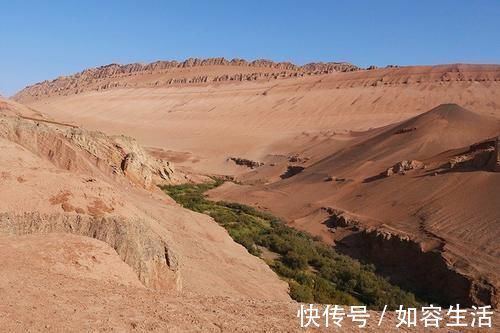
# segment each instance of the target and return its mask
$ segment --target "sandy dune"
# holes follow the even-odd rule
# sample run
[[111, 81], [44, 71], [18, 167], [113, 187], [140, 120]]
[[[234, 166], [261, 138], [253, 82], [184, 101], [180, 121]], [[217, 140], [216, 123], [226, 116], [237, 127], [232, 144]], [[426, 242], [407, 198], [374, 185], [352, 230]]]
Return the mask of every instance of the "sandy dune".
[[[409, 275], [422, 282], [414, 281], [418, 288], [433, 290], [449, 290], [444, 296], [462, 302], [471, 302], [475, 289], [490, 289], [483, 302], [498, 304], [497, 292], [500, 281], [499, 215], [500, 199], [496, 193], [500, 180], [496, 165], [498, 154], [496, 137], [500, 132], [499, 119], [479, 115], [453, 104], [440, 106], [409, 120], [357, 135], [340, 149], [331, 144], [332, 139], [312, 144], [313, 155], [306, 148], [298, 156], [309, 157], [304, 163], [294, 163], [306, 169], [291, 178], [276, 180], [270, 169], [276, 169], [277, 175], [283, 172], [283, 164], [290, 165], [287, 161], [266, 168], [258, 169], [240, 178], [252, 183], [269, 181], [265, 185], [247, 186], [228, 185], [213, 191], [212, 197], [243, 202], [268, 209], [280, 215], [297, 227], [322, 236], [326, 240], [343, 244], [347, 253], [376, 262], [380, 267], [395, 265], [406, 275], [393, 278], [411, 285]], [[414, 251], [407, 251], [387, 241], [386, 248], [392, 248], [392, 257], [401, 257], [393, 262], [383, 258], [386, 252], [369, 245], [371, 234], [358, 235], [359, 229], [371, 231], [374, 227], [377, 232], [384, 232], [400, 237], [403, 244], [409, 240], [417, 245]], [[430, 259], [408, 265], [407, 259], [411, 256], [418, 257], [432, 252], [439, 253], [445, 262], [431, 264]], [[331, 217], [340, 212], [345, 213], [356, 226], [354, 230], [333, 224], [339, 221]], [[416, 161], [400, 176], [392, 166], [406, 160]], [[482, 281], [478, 287], [469, 281], [454, 282], [457, 277], [447, 269], [465, 275], [470, 280]], [[468, 147], [493, 137], [485, 147]], [[447, 266], [442, 273], [434, 266]], [[434, 274], [427, 274], [428, 270], [434, 270]]]

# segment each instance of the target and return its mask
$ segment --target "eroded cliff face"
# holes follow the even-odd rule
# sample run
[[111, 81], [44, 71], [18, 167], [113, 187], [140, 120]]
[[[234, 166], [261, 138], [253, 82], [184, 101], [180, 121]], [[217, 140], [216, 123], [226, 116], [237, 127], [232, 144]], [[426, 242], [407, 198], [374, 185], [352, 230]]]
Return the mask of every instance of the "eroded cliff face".
[[495, 141], [495, 143], [494, 147], [495, 147], [493, 155], [491, 158], [490, 163], [490, 167], [496, 172], [500, 172], [500, 137], [497, 137]]
[[57, 233], [69, 233], [88, 237], [103, 241], [116, 250], [121, 259], [133, 269], [142, 283], [147, 287], [155, 289], [176, 290], [182, 290], [180, 274], [177, 256], [173, 250], [173, 246], [152, 231], [148, 225], [152, 221], [136, 218], [128, 218], [116, 216], [89, 216], [85, 214], [41, 214], [37, 212], [26, 212], [22, 214], [18, 214], [3, 212], [0, 216], [0, 233], [12, 235], [19, 235]]
[[379, 272], [397, 284], [414, 291], [419, 295], [426, 295], [426, 299], [432, 300], [441, 304], [460, 304], [465, 306], [480, 305], [491, 305], [495, 308], [498, 308], [500, 300], [498, 293], [498, 285], [483, 276], [470, 265], [457, 259], [445, 242], [430, 235], [425, 239], [416, 240], [409, 236], [386, 228], [368, 228], [354, 217], [343, 211], [328, 207], [324, 209], [331, 216], [325, 223], [333, 233], [342, 234], [335, 241], [336, 249], [341, 252], [365, 262], [374, 264]]
[[[382, 87], [386, 86], [439, 84], [444, 85], [454, 82], [470, 83], [475, 82], [483, 83], [500, 81], [500, 72], [496, 65], [470, 65], [460, 64], [410, 67], [388, 66], [384, 68], [370, 68], [365, 70], [349, 63], [341, 62], [313, 63], [300, 66], [287, 62], [275, 62], [267, 60], [248, 61], [240, 59], [209, 58], [211, 59], [189, 59], [181, 62], [173, 61], [159, 61], [148, 64], [113, 64], [85, 70], [74, 75], [62, 76], [50, 81], [46, 80], [27, 87], [15, 95], [14, 99], [22, 103], [32, 103], [49, 97], [78, 95], [85, 92], [102, 91], [119, 88], [153, 88], [175, 86], [192, 86], [217, 85], [223, 83], [260, 82], [316, 76], [325, 77], [328, 85], [334, 84], [335, 89], [358, 87]], [[332, 79], [324, 74], [347, 74]], [[323, 83], [320, 78], [317, 83]]]
[[244, 247], [235, 243], [225, 230], [209, 217], [184, 210], [154, 186], [159, 182], [174, 183], [178, 176], [171, 163], [151, 157], [133, 139], [121, 136], [114, 137], [40, 119], [26, 119], [14, 108], [9, 115], [0, 114], [0, 225], [0, 233], [14, 238], [29, 235], [41, 236], [67, 233], [96, 239], [107, 243], [130, 268], [145, 287], [170, 293], [268, 300], [289, 301], [288, 288], [263, 261], [249, 254]]
[[54, 125], [42, 119], [36, 120], [29, 120], [18, 117], [0, 117], [0, 136], [18, 144], [38, 155], [47, 158], [58, 167], [69, 171], [93, 173], [101, 172], [118, 180], [120, 176], [124, 176], [136, 184], [146, 188], [150, 188], [160, 182], [171, 183], [183, 181], [183, 176], [175, 173], [173, 165], [168, 161], [152, 158], [133, 138], [122, 136], [108, 136], [100, 132], [94, 132], [68, 126], [62, 126]]
[[[286, 62], [275, 62], [268, 60], [247, 61], [242, 59], [236, 59], [228, 60], [224, 58], [199, 59], [191, 58], [181, 62], [175, 61], [159, 61], [148, 64], [129, 64], [125, 65], [113, 64], [85, 70], [79, 73], [69, 76], [63, 76], [51, 81], [44, 81], [28, 87], [16, 94], [15, 99], [24, 102], [36, 100], [44, 97], [56, 95], [71, 95], [93, 90], [104, 90], [121, 87], [156, 87], [174, 85], [209, 83], [232, 81], [236, 82], [241, 81], [272, 80], [313, 75], [326, 74], [336, 72], [347, 72], [361, 69], [353, 64], [339, 62], [317, 63], [312, 63], [301, 66]], [[132, 79], [134, 77], [153, 76], [153, 80], [142, 82]], [[214, 68], [219, 70], [214, 72]]]

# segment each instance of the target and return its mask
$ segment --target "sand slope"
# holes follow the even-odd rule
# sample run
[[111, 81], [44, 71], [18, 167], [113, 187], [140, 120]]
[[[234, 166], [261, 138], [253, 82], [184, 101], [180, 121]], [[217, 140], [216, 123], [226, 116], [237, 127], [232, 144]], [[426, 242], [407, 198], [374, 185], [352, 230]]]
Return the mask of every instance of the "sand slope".
[[[494, 139], [484, 147], [471, 145], [500, 134], [500, 122], [496, 119], [476, 114], [457, 105], [445, 104], [403, 122], [354, 135], [349, 144], [343, 144], [340, 149], [330, 143], [334, 138], [311, 144], [311, 155], [308, 149], [303, 149], [298, 156], [314, 158], [298, 164], [306, 169], [289, 179], [272, 180], [266, 185], [246, 186], [229, 185], [211, 192], [214, 198], [239, 201], [273, 210], [297, 227], [322, 236], [326, 241], [344, 243], [346, 252], [378, 263], [383, 268], [385, 262], [396, 266], [386, 272], [407, 272], [401, 279], [408, 282], [412, 274], [420, 277], [421, 281], [429, 282], [419, 274], [433, 269], [434, 264], [426, 259], [410, 268], [403, 265], [406, 259], [432, 252], [439, 253], [444, 259], [444, 266], [473, 280], [486, 282], [486, 289], [493, 288], [483, 302], [497, 304], [498, 299], [494, 290], [498, 290], [500, 279], [500, 249], [498, 242], [500, 235], [500, 198], [495, 194], [500, 184], [500, 175], [490, 161], [496, 161], [499, 152], [493, 150], [497, 144]], [[455, 288], [447, 297], [465, 292], [460, 302], [474, 294], [474, 284], [469, 282], [449, 282], [456, 278], [444, 277], [444, 272], [428, 275], [435, 281], [441, 278], [445, 285], [437, 283], [436, 288]], [[401, 245], [392, 244], [386, 236], [377, 238], [379, 243], [386, 239], [386, 249], [392, 249], [392, 257], [401, 256], [398, 263], [383, 256], [384, 250], [368, 244], [377, 240], [374, 230], [401, 238]], [[386, 176], [384, 171], [403, 160], [414, 160], [415, 170], [410, 169], [401, 174]], [[240, 179], [253, 182], [260, 177], [265, 182], [271, 168], [282, 170], [279, 163], [273, 167], [259, 168]], [[352, 230], [345, 225], [338, 225], [338, 213], [357, 226]], [[409, 240], [417, 245], [413, 252], [407, 249]], [[358, 230], [367, 230], [367, 234], [359, 235]]]

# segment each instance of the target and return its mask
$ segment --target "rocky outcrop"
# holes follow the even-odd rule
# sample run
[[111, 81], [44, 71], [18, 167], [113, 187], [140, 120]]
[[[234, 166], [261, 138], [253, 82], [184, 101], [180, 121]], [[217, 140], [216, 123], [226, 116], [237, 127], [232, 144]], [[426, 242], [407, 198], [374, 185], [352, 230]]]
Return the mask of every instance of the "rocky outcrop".
[[145, 184], [146, 187], [150, 187], [152, 180], [152, 172], [148, 169], [146, 165], [141, 162], [139, 156], [135, 153], [132, 152], [127, 154], [123, 160], [121, 164], [121, 168], [122, 170], [128, 178], [132, 179], [136, 182]]
[[288, 157], [288, 162], [295, 163], [304, 163], [308, 161], [309, 161], [310, 158], [306, 157], [302, 157], [296, 154]]
[[[264, 262], [248, 253], [246, 249], [232, 240], [225, 229], [205, 215], [187, 211], [154, 186], [156, 179], [172, 182], [177, 175], [169, 163], [150, 156], [131, 138], [120, 136], [108, 136], [102, 133], [35, 120], [23, 119], [19, 116], [6, 116], [2, 114], [0, 118], [0, 147], [2, 151], [0, 162], [0, 236], [16, 240], [22, 235], [35, 234], [41, 239], [47, 233], [47, 242], [59, 235], [67, 233], [93, 238], [108, 244], [130, 268], [127, 272], [133, 270], [141, 283], [149, 288], [175, 294], [182, 293], [240, 298], [289, 300], [288, 287]], [[142, 188], [148, 186], [151, 178], [152, 190]], [[79, 269], [85, 270], [87, 266], [81, 265]], [[32, 251], [39, 253], [35, 246]]]
[[438, 248], [426, 251], [421, 244], [405, 236], [401, 236], [375, 229], [367, 229], [349, 235], [337, 243], [337, 249], [342, 252], [366, 262], [375, 264], [379, 272], [389, 277], [394, 282], [419, 294], [432, 295], [436, 303], [443, 304], [460, 304], [467, 307], [474, 305], [491, 305], [498, 308], [499, 301], [496, 289], [492, 283], [479, 278], [470, 272], [462, 271], [458, 268], [453, 266], [453, 261], [447, 258], [446, 250]]
[[[171, 61], [160, 61], [149, 64], [130, 64], [126, 65], [112, 64], [96, 68], [89, 69], [70, 76], [62, 76], [50, 81], [44, 81], [27, 87], [13, 96], [16, 101], [27, 103], [53, 96], [68, 96], [91, 91], [102, 91], [118, 88], [144, 88], [167, 87], [174, 85], [210, 84], [228, 82], [259, 81], [266, 81], [338, 73], [343, 73], [336, 76], [334, 88], [372, 87], [438, 83], [449, 84], [456, 82], [468, 83], [473, 82], [491, 82], [495, 84], [500, 82], [500, 67], [495, 65], [470, 65], [458, 64], [431, 66], [402, 67], [392, 66], [384, 68], [374, 68], [368, 71], [351, 64], [334, 62], [322, 63], [312, 63], [301, 66], [285, 62], [274, 62], [266, 60], [247, 61], [239, 59], [228, 60], [223, 58], [214, 58], [210, 59], [189, 59], [183, 62]], [[324, 81], [322, 77], [318, 82]]]
[[[170, 69], [199, 67], [212, 66], [235, 66], [259, 68], [269, 68], [279, 70], [291, 71], [289, 70], [308, 72], [312, 73], [321, 71], [326, 72], [338, 71], [341, 72], [358, 70], [360, 67], [347, 63], [339, 62], [317, 63], [312, 63], [301, 66], [288, 62], [276, 62], [269, 60], [261, 59], [252, 61], [248, 61], [243, 59], [235, 59], [229, 60], [222, 57], [218, 58], [210, 58], [206, 59], [190, 58], [180, 62], [176, 61], [159, 61], [148, 64], [142, 64], [136, 63], [123, 65], [115, 64], [111, 64], [96, 68], [85, 70], [72, 76], [78, 78], [106, 78], [112, 76], [142, 72], [157, 72]], [[66, 77], [61, 77], [57, 79], [68, 78]]]
[[358, 230], [358, 226], [360, 223], [356, 218], [348, 214], [345, 211], [331, 207], [322, 207], [321, 210], [327, 213], [329, 217], [327, 221], [325, 221], [325, 225], [330, 228], [345, 227], [349, 227]]
[[241, 166], [245, 166], [249, 168], [254, 169], [260, 166], [264, 165], [264, 163], [243, 158], [235, 157], [231, 157], [228, 159], [232, 161], [236, 164]]
[[[465, 170], [482, 170], [496, 172], [500, 172], [499, 137], [495, 137], [472, 145], [470, 147], [462, 149], [459, 153], [451, 157], [443, 164], [438, 165], [435, 170], [434, 175], [445, 172]], [[404, 160], [395, 164], [383, 172], [376, 176], [369, 178], [365, 181], [375, 180], [396, 175], [403, 175], [412, 170], [425, 169], [429, 166], [419, 160]], [[395, 132], [399, 134], [414, 131], [412, 130], [401, 132]]]
[[500, 172], [500, 136], [494, 140], [494, 150], [491, 156], [489, 163], [489, 167], [492, 171], [496, 172]]
[[121, 217], [95, 217], [83, 215], [61, 214], [44, 215], [35, 212], [17, 215], [9, 213], [0, 213], [0, 233], [15, 235], [20, 235], [55, 232], [76, 234], [93, 238], [103, 241], [116, 250], [121, 259], [131, 267], [145, 286], [157, 289], [168, 289], [181, 290], [179, 277], [177, 256], [172, 250], [172, 246], [153, 232], [148, 222], [140, 219], [129, 219]]
[[451, 158], [445, 168], [449, 170], [469, 169], [490, 171], [495, 172], [500, 172], [499, 138], [499, 136], [470, 146], [468, 150]]
[[342, 230], [341, 237], [335, 240], [336, 249], [341, 252], [365, 262], [374, 264], [379, 272], [388, 277], [394, 282], [418, 294], [432, 295], [436, 303], [443, 304], [460, 304], [465, 306], [478, 305], [491, 305], [498, 308], [500, 300], [497, 294], [497, 290], [492, 282], [480, 277], [473, 267], [467, 266], [458, 267], [453, 264], [456, 260], [449, 254], [445, 245], [438, 239], [427, 240], [429, 243], [438, 244], [431, 247], [426, 246], [424, 242], [418, 241], [405, 234], [398, 233], [383, 227], [367, 227], [357, 217], [342, 210], [330, 207], [323, 207], [322, 210], [329, 214], [329, 219], [323, 223], [335, 234], [338, 230]]
[[394, 133], [397, 134], [402, 134], [412, 132], [416, 130], [418, 128], [414, 127], [406, 127], [404, 128], [399, 129]]
[[[360, 68], [352, 64], [340, 62], [312, 63], [301, 66], [286, 62], [275, 62], [268, 60], [247, 61], [242, 59], [233, 59], [217, 58], [201, 59], [191, 58], [181, 62], [175, 61], [159, 61], [148, 64], [141, 64], [137, 63], [124, 65], [112, 64], [86, 70], [70, 76], [62, 76], [50, 81], [44, 81], [27, 87], [13, 98], [17, 100], [37, 99], [49, 95], [64, 95], [77, 94], [91, 90], [98, 91], [122, 87], [155, 87], [172, 85], [195, 84], [214, 82], [240, 81], [270, 80], [341, 72], [347, 72], [359, 70]], [[219, 74], [206, 74], [196, 75], [184, 74], [169, 76], [168, 74], [184, 69], [214, 66], [221, 67]], [[148, 74], [166, 74], [166, 78], [144, 83], [126, 81], [126, 77]], [[255, 70], [249, 73], [247, 69], [239, 73], [234, 73], [233, 69], [224, 74], [224, 67], [231, 68], [250, 68]]]
[[294, 176], [302, 172], [305, 168], [305, 167], [297, 165], [290, 165], [286, 168], [288, 169], [281, 175], [280, 176], [281, 179], [286, 179]]
[[86, 172], [91, 174], [99, 170], [115, 178], [124, 176], [134, 183], [145, 188], [149, 188], [157, 183], [173, 183], [182, 181], [183, 177], [176, 173], [171, 163], [160, 159], [156, 159], [149, 155], [134, 139], [123, 136], [108, 136], [100, 132], [89, 131], [77, 128], [47, 125], [40, 121], [33, 121], [15, 117], [0, 117], [0, 137], [6, 138], [19, 144], [30, 151], [49, 160], [58, 167], [66, 170]]
[[407, 171], [419, 169], [421, 169], [425, 167], [424, 163], [420, 161], [414, 160], [404, 160], [397, 163], [390, 168], [389, 168], [384, 172], [382, 174], [383, 176], [388, 177], [396, 174], [400, 175], [404, 175]]

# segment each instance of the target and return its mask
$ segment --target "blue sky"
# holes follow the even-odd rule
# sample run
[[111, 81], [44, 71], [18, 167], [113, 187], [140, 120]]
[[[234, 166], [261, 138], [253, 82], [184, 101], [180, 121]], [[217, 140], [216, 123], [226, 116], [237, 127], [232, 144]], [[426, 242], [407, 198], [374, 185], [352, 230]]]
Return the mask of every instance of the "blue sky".
[[294, 1], [236, 1], [199, 0], [167, 1], [96, 0], [66, 1], [50, 0], [0, 2], [0, 94], [10, 95], [26, 85], [79, 71], [86, 68], [112, 63], [149, 62], [157, 60], [183, 59], [188, 57], [265, 58], [280, 61], [290, 61], [301, 64], [316, 61], [348, 61], [362, 66], [396, 64], [400, 65], [450, 63], [500, 63], [500, 1], [496, 0], [410, 0]]

